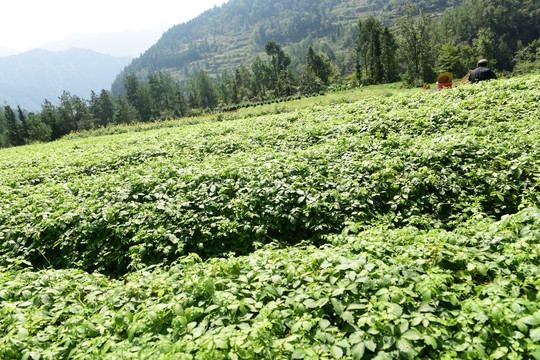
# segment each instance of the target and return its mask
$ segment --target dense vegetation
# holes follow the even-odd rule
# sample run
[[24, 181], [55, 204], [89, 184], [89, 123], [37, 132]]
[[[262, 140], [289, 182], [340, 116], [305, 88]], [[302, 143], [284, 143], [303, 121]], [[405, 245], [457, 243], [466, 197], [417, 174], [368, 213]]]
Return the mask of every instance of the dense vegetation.
[[[130, 64], [116, 80], [113, 86], [113, 94], [123, 93], [123, 79], [134, 72], [142, 80], [150, 73], [165, 71], [182, 83], [186, 83], [190, 77], [195, 77], [202, 68], [217, 82], [226, 71], [232, 73], [243, 65], [251, 64], [257, 56], [263, 56], [266, 41], [275, 40], [283, 45], [292, 58], [292, 69], [298, 74], [303, 73], [306, 62], [305, 55], [310, 46], [326, 55], [335, 65], [341, 78], [352, 74], [355, 70], [356, 55], [354, 49], [357, 31], [356, 25], [358, 21], [373, 17], [392, 29], [392, 33], [404, 45], [407, 41], [404, 31], [399, 25], [403, 17], [407, 19], [410, 5], [415, 7], [414, 16], [421, 11], [431, 20], [422, 40], [426, 42], [422, 48], [417, 50], [425, 59], [425, 66], [438, 71], [440, 64], [439, 59], [449, 56], [442, 46], [453, 46], [451, 55], [459, 57], [460, 66], [451, 70], [458, 70], [456, 76], [464, 76], [481, 57], [488, 58], [499, 71], [511, 71], [516, 63], [515, 54], [524, 47], [540, 37], [540, 4], [538, 0], [480, 0], [420, 0], [408, 1], [394, 0], [388, 1], [374, 0], [356, 1], [348, 0], [302, 1], [283, 0], [273, 1], [243, 0], [230, 0], [220, 8], [214, 8], [191, 21], [171, 28], [154, 46]], [[407, 46], [399, 46], [399, 62], [394, 71], [401, 76], [409, 71], [410, 58], [402, 50]], [[435, 72], [423, 72], [423, 81], [435, 83]]]
[[540, 270], [540, 210], [534, 207], [500, 221], [474, 220], [451, 232], [440, 230], [422, 231], [412, 228], [392, 230], [379, 226], [356, 234], [336, 236], [323, 248], [308, 246], [280, 249], [269, 247], [245, 257], [231, 257], [202, 262], [195, 256], [187, 256], [171, 267], [161, 267], [133, 272], [120, 281], [75, 270], [21, 270], [14, 264], [0, 269], [0, 356], [4, 359], [22, 358], [23, 354], [33, 359], [151, 359], [437, 359], [540, 359]]
[[[117, 78], [112, 92], [107, 90], [91, 94], [89, 101], [64, 91], [56, 106], [46, 99], [39, 114], [5, 106], [0, 112], [0, 148], [54, 140], [71, 133], [119, 124], [145, 122], [196, 115], [214, 111], [233, 111], [242, 107], [277, 102], [343, 88], [400, 81], [406, 86], [412, 87], [435, 82], [437, 73], [450, 71], [459, 79], [475, 66], [479, 58], [487, 58], [499, 74], [523, 74], [537, 69], [540, 63], [540, 16], [538, 0], [520, 1], [419, 1], [407, 5], [401, 1], [380, 2], [326, 1], [315, 4], [311, 1], [276, 1], [270, 2], [232, 0], [221, 8], [216, 8], [185, 24], [178, 25], [167, 32], [159, 42], [140, 58], [136, 60]], [[248, 55], [245, 48], [251, 49]]]
[[540, 150], [537, 145], [540, 135], [539, 74], [431, 93], [398, 95], [300, 108], [292, 111], [231, 120], [224, 116], [212, 122], [103, 137], [62, 140], [52, 143], [0, 150], [0, 312], [0, 358], [224, 358], [327, 359], [442, 358], [540, 358], [540, 258], [540, 209]]
[[1, 250], [10, 255], [22, 254], [36, 266], [72, 267], [116, 273], [123, 273], [138, 266], [169, 261], [180, 255], [196, 252], [205, 257], [232, 251], [244, 254], [273, 239], [285, 243], [294, 243], [299, 239], [320, 242], [326, 234], [339, 232], [346, 222], [371, 222], [380, 218], [397, 226], [409, 225], [450, 228], [480, 213], [498, 217], [516, 212], [521, 204], [537, 199], [538, 150], [535, 143], [537, 110], [538, 84], [520, 79], [493, 86], [487, 97], [483, 86], [469, 87], [430, 96], [375, 98], [362, 101], [268, 116], [137, 134], [126, 134], [113, 139], [91, 139], [81, 143], [59, 143], [5, 152], [0, 167], [8, 171], [2, 179], [0, 217]]

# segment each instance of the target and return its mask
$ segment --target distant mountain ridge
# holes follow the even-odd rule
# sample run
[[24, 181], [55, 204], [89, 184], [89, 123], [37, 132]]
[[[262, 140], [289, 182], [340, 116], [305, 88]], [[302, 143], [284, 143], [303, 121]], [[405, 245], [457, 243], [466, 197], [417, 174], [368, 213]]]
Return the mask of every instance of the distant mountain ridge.
[[460, 5], [460, 0], [273, 0], [230, 0], [223, 5], [207, 11], [191, 21], [177, 25], [165, 32], [159, 41], [131, 63], [117, 78], [112, 87], [113, 93], [118, 94], [123, 93], [123, 80], [127, 74], [134, 73], [143, 78], [149, 74], [164, 70], [182, 83], [191, 76], [195, 76], [200, 69], [207, 71], [211, 77], [218, 77], [226, 70], [233, 70], [243, 64], [248, 66], [258, 54], [264, 53], [264, 45], [267, 40], [275, 40], [284, 46], [293, 59], [293, 66], [301, 64], [309, 47], [324, 52], [333, 60], [337, 59], [342, 73], [354, 71], [354, 47], [356, 36], [356, 25], [359, 19], [375, 15], [383, 20], [390, 22], [402, 14], [402, 9], [409, 4], [416, 4], [431, 12], [441, 12], [451, 6]]
[[58, 52], [37, 49], [21, 54], [0, 58], [0, 104], [19, 105], [26, 110], [33, 111], [39, 110], [45, 99], [55, 103], [64, 90], [81, 97], [88, 99], [92, 90], [98, 92], [102, 89], [108, 89], [118, 73], [131, 61], [132, 57], [115, 57], [84, 49], [71, 49]]
[[164, 25], [150, 29], [141, 31], [132, 31], [112, 32], [92, 34], [81, 34], [73, 35], [65, 39], [60, 40], [44, 44], [38, 48], [51, 51], [62, 51], [74, 48], [88, 49], [100, 53], [120, 57], [128, 56], [133, 57], [139, 56], [150, 47], [158, 41], [162, 34], [168, 27]]
[[2, 57], [14, 55], [20, 53], [16, 50], [11, 48], [5, 47], [0, 47], [0, 57]]

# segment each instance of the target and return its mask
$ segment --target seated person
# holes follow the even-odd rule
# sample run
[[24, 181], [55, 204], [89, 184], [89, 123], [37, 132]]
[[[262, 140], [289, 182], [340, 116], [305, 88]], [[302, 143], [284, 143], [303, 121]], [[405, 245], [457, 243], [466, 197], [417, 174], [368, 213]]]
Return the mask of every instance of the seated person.
[[469, 81], [472, 83], [476, 83], [480, 81], [488, 80], [493, 79], [497, 79], [497, 77], [494, 72], [490, 69], [488, 67], [488, 60], [486, 59], [481, 59], [477, 64], [478, 67], [470, 73], [469, 77]]
[[450, 72], [447, 72], [440, 74], [437, 79], [437, 90], [439, 90], [445, 88], [452, 88], [453, 84], [453, 76]]

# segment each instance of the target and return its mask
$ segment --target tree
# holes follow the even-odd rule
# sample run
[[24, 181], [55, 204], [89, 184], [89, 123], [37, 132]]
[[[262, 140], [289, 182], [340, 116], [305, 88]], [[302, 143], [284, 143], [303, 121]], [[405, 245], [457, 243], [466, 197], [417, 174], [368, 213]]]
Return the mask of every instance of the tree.
[[525, 74], [531, 72], [535, 70], [540, 69], [540, 38], [539, 38], [524, 47], [520, 42], [518, 45], [518, 49], [519, 49], [514, 58], [515, 64], [514, 69], [514, 73], [519, 74]]
[[320, 79], [324, 85], [329, 85], [330, 80], [334, 73], [334, 69], [330, 61], [327, 56], [323, 55], [316, 54], [311, 46], [310, 46], [306, 55], [307, 69]]
[[127, 95], [121, 95], [118, 99], [118, 105], [115, 111], [114, 118], [114, 123], [119, 124], [128, 124], [136, 122], [138, 119], [138, 114], [135, 108], [130, 102]]
[[381, 33], [382, 31], [380, 22], [373, 18], [369, 18], [362, 23], [361, 19], [358, 23], [358, 31], [356, 48], [357, 56], [357, 78], [368, 82], [369, 83], [378, 83], [382, 82], [383, 76], [383, 71], [381, 59]]
[[268, 86], [269, 82], [272, 77], [272, 68], [265, 62], [261, 60], [259, 56], [257, 56], [254, 61], [251, 67], [251, 71], [253, 75], [252, 80], [252, 92], [255, 97], [261, 100], [265, 100], [267, 96]]
[[398, 80], [398, 69], [397, 50], [398, 48], [395, 37], [388, 26], [383, 26], [381, 34], [381, 61], [383, 73], [383, 80], [386, 82], [393, 82]]
[[76, 95], [71, 95], [68, 91], [64, 91], [59, 98], [60, 102], [59, 106], [57, 107], [57, 111], [62, 128], [62, 135], [68, 134], [72, 132], [91, 129], [94, 125], [94, 119], [85, 101]]
[[272, 78], [274, 86], [273, 90], [276, 96], [290, 95], [292, 91], [292, 75], [288, 67], [291, 63], [291, 59], [283, 50], [280, 44], [273, 40], [269, 40], [265, 45], [266, 54], [270, 56], [273, 72]]
[[63, 128], [60, 117], [56, 108], [49, 100], [45, 99], [42, 107], [40, 115], [42, 122], [46, 124], [52, 131], [51, 136], [51, 140], [55, 140], [61, 137], [66, 134]]
[[234, 103], [236, 104], [240, 103], [244, 101], [249, 101], [251, 93], [251, 81], [252, 77], [250, 71], [243, 63], [240, 67], [235, 70], [232, 97]]
[[325, 90], [326, 86], [323, 83], [320, 78], [315, 75], [312, 71], [307, 70], [300, 76], [299, 81], [299, 92], [303, 95], [307, 95], [318, 94]]
[[197, 90], [199, 97], [199, 106], [204, 109], [205, 108], [213, 109], [217, 106], [218, 100], [217, 93], [214, 84], [208, 75], [204, 70], [200, 70], [197, 76], [197, 80], [196, 82], [197, 86]]
[[473, 41], [473, 47], [477, 55], [478, 59], [483, 58], [488, 59], [490, 66], [496, 65], [495, 54], [494, 34], [490, 28], [481, 28], [478, 32], [477, 37]]
[[46, 142], [51, 141], [52, 134], [52, 130], [50, 126], [49, 126], [43, 121], [41, 116], [30, 113], [28, 117], [28, 138], [27, 143], [40, 142]]
[[150, 74], [148, 77], [148, 85], [151, 98], [152, 110], [152, 116], [157, 117], [181, 116], [187, 112], [187, 105], [179, 84], [174, 80], [172, 76], [161, 71], [157, 74]]
[[20, 122], [20, 136], [24, 143], [28, 142], [27, 141], [29, 128], [27, 118], [25, 113], [19, 105], [17, 107], [18, 118]]
[[21, 134], [21, 127], [12, 108], [8, 105], [4, 105], [4, 114], [6, 121], [6, 128], [7, 126], [6, 136], [9, 146], [19, 146], [24, 144], [24, 140]]
[[405, 15], [398, 19], [397, 24], [399, 48], [401, 52], [402, 61], [406, 70], [409, 83], [414, 83], [417, 79], [421, 79], [425, 82], [431, 82], [435, 74], [433, 70], [435, 62], [435, 43], [433, 38], [431, 17], [420, 10], [419, 16], [415, 16], [415, 7], [411, 5], [405, 8]]
[[124, 80], [124, 85], [126, 92], [127, 99], [132, 106], [136, 108], [140, 107], [140, 99], [139, 99], [141, 84], [139, 80], [135, 74], [131, 73], [126, 76]]
[[0, 148], [8, 147], [9, 146], [8, 141], [6, 137], [6, 132], [7, 130], [6, 119], [3, 111], [1, 107], [0, 110]]
[[99, 96], [100, 110], [100, 118], [103, 125], [112, 124], [114, 121], [114, 116], [116, 108], [116, 101], [111, 92], [107, 90], [103, 89], [102, 90]]
[[112, 95], [110, 91], [103, 89], [98, 96], [93, 90], [91, 93], [91, 98], [89, 102], [89, 109], [94, 119], [96, 126], [106, 126], [114, 122], [114, 117], [116, 105], [116, 101]]
[[369, 18], [362, 23], [361, 19], [358, 23], [358, 31], [356, 45], [356, 77], [361, 81], [371, 83], [392, 82], [397, 80], [398, 65], [397, 64], [397, 44], [394, 36], [387, 26], [382, 26], [379, 21], [373, 18]]
[[147, 122], [153, 119], [158, 114], [154, 106], [153, 100], [150, 87], [139, 80], [134, 73], [127, 75], [124, 81], [124, 85], [128, 101], [137, 111], [140, 121]]
[[458, 47], [453, 45], [450, 42], [445, 44], [441, 45], [439, 52], [438, 64], [437, 65], [438, 72], [450, 72], [457, 76], [464, 76], [467, 72], [468, 69], [463, 62], [460, 55]]
[[232, 104], [232, 96], [234, 85], [234, 76], [225, 70], [221, 77], [221, 78], [217, 86], [218, 100], [219, 103], [225, 105]]
[[189, 108], [194, 109], [199, 108], [200, 104], [199, 96], [198, 91], [197, 84], [194, 78], [190, 76], [187, 83], [184, 87], [187, 93], [187, 99]]

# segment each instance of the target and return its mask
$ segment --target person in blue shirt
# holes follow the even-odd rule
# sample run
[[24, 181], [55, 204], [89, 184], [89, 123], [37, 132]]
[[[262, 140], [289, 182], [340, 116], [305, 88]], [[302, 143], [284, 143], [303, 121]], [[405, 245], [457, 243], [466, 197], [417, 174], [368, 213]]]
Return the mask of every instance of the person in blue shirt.
[[477, 65], [478, 67], [470, 73], [469, 77], [469, 81], [472, 83], [476, 83], [480, 81], [488, 80], [493, 79], [497, 79], [497, 77], [494, 72], [490, 69], [488, 67], [488, 60], [486, 59], [482, 59], [478, 61]]

